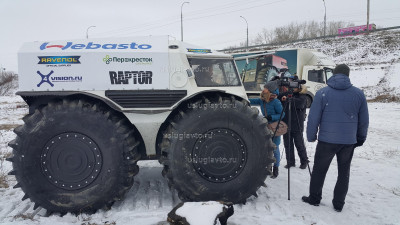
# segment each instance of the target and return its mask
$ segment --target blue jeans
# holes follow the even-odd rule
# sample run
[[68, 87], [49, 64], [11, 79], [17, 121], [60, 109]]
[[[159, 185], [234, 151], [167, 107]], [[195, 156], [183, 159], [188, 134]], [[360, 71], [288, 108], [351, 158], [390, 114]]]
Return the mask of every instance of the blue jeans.
[[280, 153], [279, 146], [281, 138], [279, 135], [277, 138], [276, 136], [273, 140], [274, 144], [276, 145], [276, 149], [273, 151], [275, 159], [276, 159], [276, 162], [274, 164], [275, 167], [279, 167], [280, 163]]
[[279, 167], [280, 163], [280, 153], [279, 146], [274, 150], [273, 154], [274, 152], [274, 156], [276, 160], [276, 162], [274, 164], [275, 167]]

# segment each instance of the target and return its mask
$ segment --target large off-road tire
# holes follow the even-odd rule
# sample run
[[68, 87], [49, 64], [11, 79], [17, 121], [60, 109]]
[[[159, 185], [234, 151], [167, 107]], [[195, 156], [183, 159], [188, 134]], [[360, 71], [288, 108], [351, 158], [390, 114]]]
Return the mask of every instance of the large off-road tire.
[[161, 161], [164, 165], [163, 175], [167, 177], [170, 185], [177, 190], [180, 198], [185, 201], [205, 201], [214, 200], [237, 203], [243, 203], [250, 195], [255, 195], [259, 187], [264, 184], [265, 178], [272, 172], [267, 168], [275, 160], [272, 152], [275, 146], [271, 140], [272, 134], [267, 128], [267, 121], [258, 115], [258, 111], [250, 107], [245, 101], [241, 102], [232, 97], [225, 97], [217, 96], [214, 98], [210, 97], [191, 103], [180, 109], [176, 116], [171, 119], [170, 124], [164, 133], [160, 146], [162, 153]]
[[13, 157], [9, 160], [13, 162], [13, 170], [9, 175], [15, 175], [17, 182], [16, 187], [21, 187], [25, 194], [23, 200], [30, 198], [35, 204], [34, 209], [40, 206], [52, 212], [68, 213], [66, 212], [78, 213], [83, 212], [92, 213], [101, 208], [109, 207], [117, 200], [121, 199], [133, 184], [133, 177], [138, 171], [137, 161], [141, 158], [137, 150], [139, 143], [134, 136], [134, 131], [131, 124], [114, 112], [98, 104], [80, 100], [65, 100], [49, 102], [46, 106], [36, 109], [34, 113], [23, 117], [25, 125], [17, 127], [14, 131], [17, 135], [16, 139], [9, 143], [13, 150]]

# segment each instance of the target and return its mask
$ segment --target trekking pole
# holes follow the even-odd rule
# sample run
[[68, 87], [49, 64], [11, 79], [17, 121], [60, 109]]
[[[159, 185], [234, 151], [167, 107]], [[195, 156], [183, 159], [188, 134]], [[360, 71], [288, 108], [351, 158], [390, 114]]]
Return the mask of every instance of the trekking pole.
[[[278, 125], [281, 120], [283, 115], [283, 114], [286, 110], [287, 106], [289, 106], [288, 113], [289, 111], [288, 125], [288, 129], [287, 134], [288, 132], [289, 146], [289, 151], [288, 161], [290, 161], [290, 141], [291, 123], [291, 98], [292, 96], [289, 92], [287, 100], [285, 103], [284, 109], [283, 110], [280, 116], [280, 118], [278, 123]], [[288, 200], [290, 200], [290, 165], [288, 168]], [[287, 156], [286, 147], [285, 149], [285, 153]]]
[[289, 149], [288, 164], [289, 165], [288, 168], [288, 200], [290, 200], [290, 167], [291, 167], [289, 163], [290, 163], [291, 147], [291, 109], [292, 95], [290, 92], [288, 95], [288, 100], [287, 105], [288, 103], [289, 107], [288, 113], [289, 111], [288, 120], [288, 139]]

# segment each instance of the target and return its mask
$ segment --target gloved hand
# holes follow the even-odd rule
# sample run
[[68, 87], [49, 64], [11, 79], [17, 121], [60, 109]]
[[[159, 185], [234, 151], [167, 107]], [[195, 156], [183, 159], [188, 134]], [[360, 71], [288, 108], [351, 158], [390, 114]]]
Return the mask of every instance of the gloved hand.
[[269, 121], [273, 120], [272, 119], [272, 116], [270, 115], [269, 115], [265, 118]]
[[357, 140], [357, 142], [358, 143], [354, 144], [354, 148], [362, 146], [365, 141], [363, 140]]

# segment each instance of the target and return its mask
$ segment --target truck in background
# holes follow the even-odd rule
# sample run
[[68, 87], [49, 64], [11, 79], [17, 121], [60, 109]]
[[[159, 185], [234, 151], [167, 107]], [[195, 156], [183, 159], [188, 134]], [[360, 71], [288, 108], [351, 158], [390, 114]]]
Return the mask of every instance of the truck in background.
[[[272, 72], [264, 75], [260, 73], [257, 77], [264, 77], [264, 80], [258, 79], [252, 81], [256, 83], [255, 87], [261, 87], [258, 90], [248, 88], [249, 84], [246, 85], [247, 70], [252, 67], [248, 65], [254, 60], [258, 61], [263, 56], [271, 57], [272, 56], [281, 58], [283, 63], [285, 60], [287, 64], [278, 65], [275, 63], [274, 65], [270, 64], [271, 67], [275, 66], [277, 70], [275, 75], [278, 75], [278, 69], [287, 68], [292, 75], [297, 75], [299, 79], [306, 80], [307, 94], [307, 107], [310, 107], [316, 92], [322, 87], [326, 86], [326, 81], [333, 75], [333, 71], [335, 64], [328, 56], [316, 50], [301, 48], [296, 49], [280, 49], [255, 52], [237, 53], [233, 54], [238, 68], [244, 81], [246, 91], [249, 97], [253, 97], [256, 92], [260, 92], [263, 85], [273, 77]], [[262, 71], [258, 67], [255, 71]]]
[[267, 82], [273, 77], [279, 75], [279, 69], [283, 68], [287, 68], [287, 62], [284, 58], [271, 54], [260, 53], [262, 54], [254, 54], [250, 56], [246, 54], [238, 55], [235, 54], [235, 61], [237, 65], [239, 71], [248, 97], [255, 97], [259, 96], [261, 90], [263, 85]]

